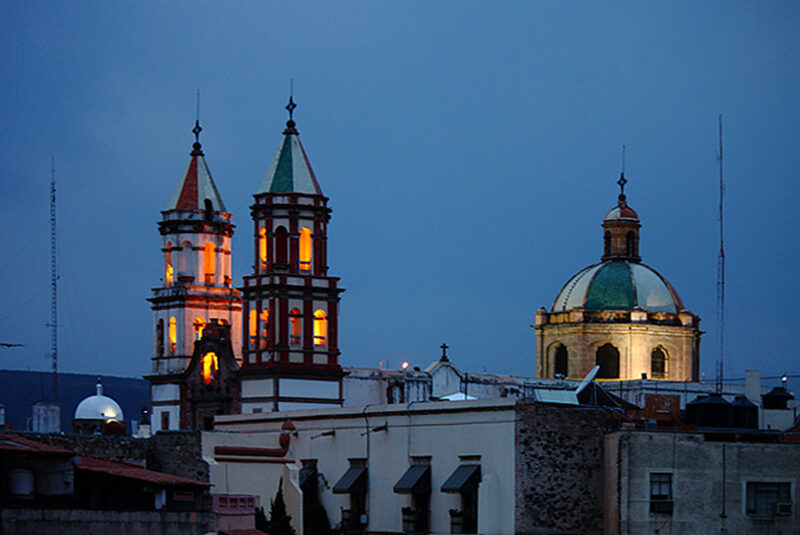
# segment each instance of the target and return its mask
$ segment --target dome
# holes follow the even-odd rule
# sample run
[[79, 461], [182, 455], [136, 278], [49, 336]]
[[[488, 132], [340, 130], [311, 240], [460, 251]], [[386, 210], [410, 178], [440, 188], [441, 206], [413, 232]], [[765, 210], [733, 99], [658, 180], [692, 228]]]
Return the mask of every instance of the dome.
[[639, 220], [638, 215], [634, 210], [625, 204], [621, 203], [614, 207], [608, 212], [604, 218], [604, 221], [616, 220], [620, 219]]
[[96, 395], [90, 396], [82, 400], [78, 405], [74, 414], [74, 419], [79, 420], [95, 420], [99, 419], [106, 420], [124, 420], [122, 409], [113, 399], [103, 395], [102, 385], [98, 382]]
[[580, 271], [567, 282], [556, 297], [553, 307], [553, 312], [562, 312], [577, 308], [594, 311], [607, 310], [632, 310], [637, 307], [647, 311], [656, 312], [677, 313], [684, 308], [678, 294], [666, 280], [652, 268], [640, 263], [623, 260], [609, 260], [588, 267]]

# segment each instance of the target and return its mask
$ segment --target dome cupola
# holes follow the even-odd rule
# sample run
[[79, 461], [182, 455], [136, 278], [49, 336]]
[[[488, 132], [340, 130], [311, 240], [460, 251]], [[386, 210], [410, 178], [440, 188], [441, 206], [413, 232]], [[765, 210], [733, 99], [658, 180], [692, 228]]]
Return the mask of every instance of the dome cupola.
[[641, 225], [637, 213], [628, 206], [624, 191], [624, 187], [627, 181], [622, 172], [618, 182], [620, 189], [617, 205], [608, 212], [603, 220], [604, 238], [604, 253], [601, 260], [619, 259], [640, 262], [639, 249], [639, 229]]
[[79, 420], [124, 420], [123, 411], [117, 402], [111, 398], [103, 395], [103, 388], [99, 378], [96, 387], [96, 394], [85, 398], [78, 405], [74, 414], [74, 419]]

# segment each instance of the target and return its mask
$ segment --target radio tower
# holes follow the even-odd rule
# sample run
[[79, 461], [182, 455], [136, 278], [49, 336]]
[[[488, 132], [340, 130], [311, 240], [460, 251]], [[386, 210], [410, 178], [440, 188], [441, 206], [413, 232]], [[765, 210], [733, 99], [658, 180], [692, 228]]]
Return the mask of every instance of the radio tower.
[[51, 260], [50, 264], [51, 270], [51, 315], [50, 324], [51, 330], [52, 384], [52, 402], [57, 403], [58, 388], [57, 365], [57, 284], [56, 261], [56, 200], [55, 177], [54, 156], [51, 156], [51, 181], [50, 204], [50, 230]]
[[718, 117], [719, 125], [719, 152], [717, 157], [719, 164], [719, 240], [720, 246], [718, 258], [717, 283], [717, 313], [719, 329], [719, 359], [717, 362], [717, 369], [716, 390], [719, 394], [722, 392], [724, 353], [724, 315], [725, 293], [725, 265], [723, 223], [723, 198], [724, 192], [723, 169], [722, 115], [720, 113]]

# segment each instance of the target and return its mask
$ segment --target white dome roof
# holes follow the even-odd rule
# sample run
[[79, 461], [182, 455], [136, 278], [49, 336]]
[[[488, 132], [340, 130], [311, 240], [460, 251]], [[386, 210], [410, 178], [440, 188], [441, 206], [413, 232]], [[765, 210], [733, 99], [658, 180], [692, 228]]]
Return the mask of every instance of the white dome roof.
[[90, 396], [81, 401], [76, 408], [74, 415], [74, 419], [79, 420], [93, 420], [97, 419], [110, 420], [124, 420], [123, 412], [118, 403], [111, 398], [103, 395], [102, 385], [98, 382], [96, 395]]

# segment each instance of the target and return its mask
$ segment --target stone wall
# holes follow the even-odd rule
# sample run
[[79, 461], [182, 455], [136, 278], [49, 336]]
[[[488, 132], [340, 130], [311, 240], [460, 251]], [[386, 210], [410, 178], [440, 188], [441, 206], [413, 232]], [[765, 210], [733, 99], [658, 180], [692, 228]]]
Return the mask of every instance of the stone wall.
[[148, 469], [205, 482], [209, 481], [208, 464], [202, 460], [200, 432], [190, 431], [174, 431], [172, 432], [160, 432], [147, 439], [128, 437], [71, 434], [67, 435], [20, 432], [16, 434], [35, 441], [61, 447], [75, 451], [79, 455], [86, 455], [108, 460], [119, 461], [139, 465]]
[[3, 535], [50, 535], [54, 533], [61, 535], [75, 535], [121, 533], [128, 535], [198, 535], [216, 531], [216, 515], [212, 513], [180, 512], [131, 512], [49, 509], [13, 509], [5, 508], [0, 510], [0, 523]]
[[519, 535], [548, 534], [601, 534], [603, 527], [603, 444], [606, 422], [606, 411], [599, 408], [518, 402], [515, 435], [515, 533]]

